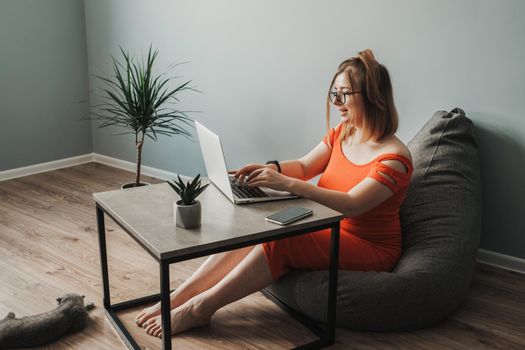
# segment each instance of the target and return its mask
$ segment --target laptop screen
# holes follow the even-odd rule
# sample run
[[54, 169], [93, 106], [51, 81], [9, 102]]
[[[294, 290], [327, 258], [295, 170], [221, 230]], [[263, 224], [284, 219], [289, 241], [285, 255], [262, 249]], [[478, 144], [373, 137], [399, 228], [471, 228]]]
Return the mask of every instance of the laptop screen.
[[233, 193], [231, 187], [228, 173], [223, 152], [222, 145], [219, 136], [215, 134], [197, 121], [195, 121], [196, 128], [202, 153], [208, 177], [213, 184], [220, 190], [233, 202], [235, 202]]

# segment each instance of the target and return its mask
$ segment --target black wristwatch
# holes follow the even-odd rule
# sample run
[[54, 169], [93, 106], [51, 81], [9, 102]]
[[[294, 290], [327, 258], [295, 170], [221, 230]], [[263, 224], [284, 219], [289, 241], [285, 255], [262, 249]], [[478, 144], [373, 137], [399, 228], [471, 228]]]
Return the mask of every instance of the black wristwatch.
[[266, 162], [266, 165], [271, 164], [272, 164], [276, 165], [277, 169], [278, 172], [281, 173], [281, 167], [278, 161], [276, 160], [271, 160]]

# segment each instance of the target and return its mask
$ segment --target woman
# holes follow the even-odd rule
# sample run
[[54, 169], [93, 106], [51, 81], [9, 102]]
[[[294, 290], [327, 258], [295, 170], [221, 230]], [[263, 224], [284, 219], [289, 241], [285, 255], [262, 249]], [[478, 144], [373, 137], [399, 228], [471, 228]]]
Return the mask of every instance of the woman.
[[[394, 104], [391, 83], [387, 69], [376, 61], [371, 50], [366, 50], [341, 63], [331, 82], [327, 102], [327, 125], [329, 126], [330, 101], [340, 111], [341, 123], [335, 128], [330, 130], [319, 144], [305, 156], [297, 160], [265, 164], [249, 164], [234, 172], [237, 179], [251, 186], [262, 186], [291, 192], [318, 202], [344, 214], [341, 226], [339, 267], [344, 270], [391, 271], [401, 254], [401, 232], [399, 218], [399, 208], [405, 196], [413, 168], [409, 150], [395, 135], [399, 121]], [[191, 328], [207, 324], [217, 309], [262, 289], [281, 277], [291, 268], [307, 270], [324, 270], [329, 268], [329, 253], [330, 229], [302, 235], [210, 256], [193, 275], [171, 294], [171, 333], [175, 334]], [[150, 335], [161, 336], [160, 302], [138, 314], [136, 320]], [[317, 186], [306, 181], [322, 173]]]

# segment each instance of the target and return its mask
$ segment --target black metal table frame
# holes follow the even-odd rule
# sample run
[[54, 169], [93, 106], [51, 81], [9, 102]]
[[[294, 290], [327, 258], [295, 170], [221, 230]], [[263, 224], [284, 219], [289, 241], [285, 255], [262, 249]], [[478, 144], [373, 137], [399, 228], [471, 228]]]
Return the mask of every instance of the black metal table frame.
[[[335, 340], [335, 328], [339, 247], [339, 222], [321, 225], [304, 230], [290, 232], [264, 239], [254, 239], [240, 243], [235, 243], [217, 248], [213, 248], [173, 258], [161, 259], [155, 256], [117, 220], [97, 203], [96, 208], [97, 222], [102, 275], [103, 297], [103, 303], [106, 315], [123, 340], [130, 349], [141, 349], [127, 330], [116, 314], [119, 311], [160, 300], [161, 304], [162, 330], [171, 329], [170, 308], [170, 291], [169, 282], [170, 278], [169, 265], [174, 263], [254, 245], [265, 242], [307, 233], [327, 228], [331, 229], [329, 278], [326, 329], [321, 328], [314, 320], [289, 307], [282, 301], [267, 290], [263, 290], [263, 294], [267, 296], [303, 325], [317, 335], [319, 339], [304, 345], [299, 346], [293, 349], [318, 349], [333, 344]], [[140, 245], [159, 263], [160, 271], [160, 293], [115, 304], [111, 304], [110, 295], [106, 243], [104, 213], [108, 216], [136, 241]], [[171, 350], [171, 337], [163, 336], [163, 350]]]

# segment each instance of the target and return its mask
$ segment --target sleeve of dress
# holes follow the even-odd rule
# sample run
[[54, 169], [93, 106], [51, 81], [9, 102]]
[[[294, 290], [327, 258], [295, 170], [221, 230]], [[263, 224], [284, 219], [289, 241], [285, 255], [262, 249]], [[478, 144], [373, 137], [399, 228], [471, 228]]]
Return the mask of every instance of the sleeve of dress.
[[[378, 159], [372, 167], [368, 175], [367, 176], [372, 178], [383, 184], [389, 188], [394, 194], [402, 189], [406, 188], [409, 184], [411, 176], [413, 169], [411, 163], [407, 159], [402, 156], [391, 155], [386, 158]], [[395, 160], [399, 161], [404, 164], [407, 168], [407, 173], [401, 172], [396, 170], [381, 162], [385, 160]]]
[[323, 138], [323, 141], [328, 147], [333, 148], [334, 146], [336, 135], [336, 128], [330, 128], [326, 134]]

